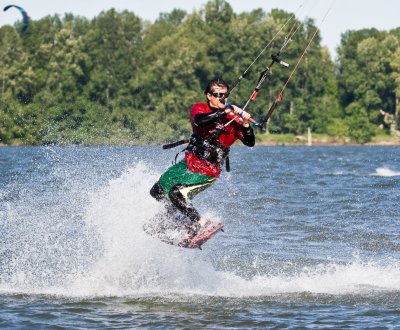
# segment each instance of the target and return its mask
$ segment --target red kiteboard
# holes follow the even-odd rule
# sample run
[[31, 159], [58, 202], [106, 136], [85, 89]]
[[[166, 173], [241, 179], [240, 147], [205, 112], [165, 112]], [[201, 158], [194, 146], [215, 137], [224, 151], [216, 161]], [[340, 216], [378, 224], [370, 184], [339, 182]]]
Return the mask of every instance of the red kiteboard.
[[197, 248], [201, 249], [201, 246], [218, 232], [222, 230], [224, 225], [221, 223], [219, 223], [214, 226], [211, 227], [190, 239], [187, 244], [180, 246], [187, 248]]
[[224, 224], [216, 222], [211, 222], [207, 223], [204, 227], [200, 229], [199, 233], [190, 239], [184, 239], [182, 238], [188, 234], [177, 231], [176, 225], [170, 228], [161, 222], [154, 221], [154, 222], [147, 223], [143, 226], [143, 230], [148, 234], [161, 240], [162, 242], [180, 247], [193, 249], [197, 248], [201, 249], [201, 246], [218, 232], [223, 230]]

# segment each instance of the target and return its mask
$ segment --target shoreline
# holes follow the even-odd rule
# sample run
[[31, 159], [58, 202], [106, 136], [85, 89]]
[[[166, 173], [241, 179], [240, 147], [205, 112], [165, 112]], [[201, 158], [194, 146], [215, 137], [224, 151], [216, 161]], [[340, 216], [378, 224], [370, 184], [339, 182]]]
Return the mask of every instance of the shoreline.
[[400, 140], [389, 140], [373, 141], [363, 144], [352, 141], [338, 141], [333, 139], [326, 140], [328, 139], [313, 139], [312, 143], [309, 145], [307, 141], [302, 141], [284, 142], [272, 139], [267, 139], [256, 142], [256, 145], [263, 146], [311, 146], [309, 147], [316, 146], [400, 146]]
[[311, 137], [310, 142], [307, 136], [303, 135], [296, 135], [298, 136], [290, 135], [260, 135], [256, 136], [256, 145], [273, 146], [285, 145], [290, 146], [358, 146], [400, 146], [400, 137], [396, 136], [380, 135], [374, 137], [370, 142], [362, 144], [352, 140], [348, 138], [343, 138], [316, 134]]
[[[400, 137], [396, 136], [379, 135], [375, 137], [369, 142], [364, 144], [353, 141], [347, 138], [343, 138], [321, 135], [312, 136], [311, 142], [305, 135], [296, 135], [298, 136], [284, 134], [280, 135], [269, 135], [256, 135], [256, 146], [336, 146], [400, 146]], [[116, 143], [100, 143], [62, 144], [53, 144], [59, 146], [132, 146], [161, 145], [166, 142], [161, 142], [157, 144], [153, 143], [149, 144], [130, 141], [126, 142]], [[47, 144], [24, 144], [19, 141], [15, 143], [5, 144], [0, 143], [0, 147], [21, 147], [44, 146]]]

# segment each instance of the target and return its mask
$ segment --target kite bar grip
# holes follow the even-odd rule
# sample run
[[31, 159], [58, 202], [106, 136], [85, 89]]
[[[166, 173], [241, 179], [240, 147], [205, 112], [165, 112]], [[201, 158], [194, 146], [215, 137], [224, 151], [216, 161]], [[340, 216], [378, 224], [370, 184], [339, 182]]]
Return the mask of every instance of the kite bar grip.
[[[260, 126], [260, 124], [255, 120], [251, 118], [249, 118], [248, 121], [254, 125], [256, 126]], [[229, 108], [233, 110], [233, 109], [232, 105], [228, 102], [225, 102], [225, 105]], [[241, 114], [238, 115], [241, 116], [242, 116], [242, 112]]]

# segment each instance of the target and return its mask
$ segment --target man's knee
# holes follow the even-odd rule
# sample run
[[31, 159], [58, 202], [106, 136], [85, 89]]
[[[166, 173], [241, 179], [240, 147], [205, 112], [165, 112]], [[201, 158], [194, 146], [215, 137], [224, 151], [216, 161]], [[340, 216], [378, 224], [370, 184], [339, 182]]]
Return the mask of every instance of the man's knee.
[[191, 222], [196, 222], [200, 220], [200, 215], [197, 211], [185, 197], [180, 190], [185, 187], [181, 185], [176, 185], [174, 186], [173, 186], [168, 195], [170, 200], [174, 206], [178, 208], [181, 212], [189, 218]]
[[183, 187], [179, 185], [174, 185], [169, 192], [169, 198], [174, 205], [184, 205], [185, 203], [186, 202], [184, 197], [180, 190]]
[[153, 186], [150, 191], [150, 195], [158, 201], [165, 199], [165, 192], [163, 188], [158, 181]]

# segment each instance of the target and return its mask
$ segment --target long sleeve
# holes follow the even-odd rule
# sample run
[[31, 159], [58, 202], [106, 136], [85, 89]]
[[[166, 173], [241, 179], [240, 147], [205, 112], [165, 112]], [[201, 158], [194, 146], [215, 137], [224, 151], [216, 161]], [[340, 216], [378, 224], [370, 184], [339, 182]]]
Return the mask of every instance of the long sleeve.
[[213, 112], [207, 113], [203, 113], [197, 114], [194, 118], [194, 124], [198, 126], [202, 126], [203, 125], [208, 124], [213, 121], [215, 121], [219, 118], [223, 117], [225, 114], [225, 112], [223, 111], [215, 111]]

